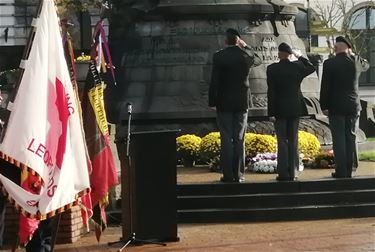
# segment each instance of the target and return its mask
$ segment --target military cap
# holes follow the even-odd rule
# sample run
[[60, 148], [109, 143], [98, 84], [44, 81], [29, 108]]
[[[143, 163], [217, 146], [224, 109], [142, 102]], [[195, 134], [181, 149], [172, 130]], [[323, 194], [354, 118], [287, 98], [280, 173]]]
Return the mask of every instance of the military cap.
[[292, 54], [292, 49], [288, 44], [283, 42], [284, 43], [282, 43], [278, 46], [278, 50], [281, 52], [285, 52], [291, 54]]
[[348, 48], [352, 48], [352, 45], [350, 41], [348, 41], [350, 40], [342, 36], [338, 36], [337, 38], [336, 36], [336, 43], [338, 42], [342, 42], [346, 44], [348, 47]]
[[239, 33], [236, 29], [230, 28], [229, 27], [226, 31], [227, 34], [231, 34], [235, 35], [239, 37], [241, 37]]

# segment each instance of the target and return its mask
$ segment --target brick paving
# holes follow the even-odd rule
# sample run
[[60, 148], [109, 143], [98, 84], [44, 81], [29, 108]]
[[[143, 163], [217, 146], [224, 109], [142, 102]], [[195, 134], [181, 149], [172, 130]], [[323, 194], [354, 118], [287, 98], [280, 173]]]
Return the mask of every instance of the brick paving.
[[[219, 252], [224, 251], [285, 252], [289, 251], [324, 252], [328, 251], [335, 252], [350, 252], [375, 251], [375, 218], [360, 218], [356, 219], [325, 220], [258, 223], [205, 224], [178, 224], [179, 242], [168, 243], [166, 247], [154, 245], [130, 246], [123, 251], [161, 252], [166, 251], [196, 252], [212, 251]], [[96, 243], [94, 234], [88, 234], [76, 243], [67, 245], [58, 245], [55, 251], [68, 252], [76, 252], [117, 251], [120, 245], [110, 247], [106, 243], [120, 240], [121, 234], [121, 227], [111, 227], [105, 233], [100, 244]], [[207, 167], [196, 167], [192, 168], [178, 168], [177, 183], [216, 183], [222, 174], [208, 171]], [[332, 169], [306, 169], [299, 176], [299, 180], [329, 179]], [[375, 162], [361, 162], [357, 172], [354, 177], [375, 176]], [[269, 182], [275, 179], [276, 174], [260, 174], [246, 173], [247, 182]]]
[[[179, 251], [184, 252], [196, 251], [200, 252], [209, 251], [219, 252], [223, 251], [286, 252], [292, 251], [315, 252], [338, 251], [348, 252], [375, 251], [375, 218], [359, 218], [355, 219], [322, 220], [310, 221], [275, 222], [265, 223], [240, 223], [218, 224], [178, 224], [179, 242], [168, 243], [167, 246], [147, 245], [127, 247], [124, 251], [145, 252]], [[73, 244], [56, 245], [55, 251], [62, 252], [84, 252], [117, 251], [121, 245], [108, 246], [107, 242], [114, 242], [119, 240], [121, 236], [121, 227], [110, 227], [105, 232], [100, 243], [98, 244], [93, 233], [89, 233]], [[196, 167], [194, 168], [178, 168], [178, 183], [218, 183], [221, 173], [209, 172], [206, 167]], [[307, 169], [300, 174], [299, 180], [329, 179], [332, 169]], [[375, 176], [375, 162], [361, 162], [359, 168], [354, 177]], [[265, 182], [275, 181], [275, 174], [248, 174], [246, 176], [247, 182]], [[11, 251], [5, 249], [1, 251]]]
[[[196, 251], [201, 252], [208, 251], [213, 251], [217, 252], [224, 251], [230, 252], [231, 251], [277, 252], [298, 251], [321, 252], [326, 251], [348, 252], [375, 251], [375, 218], [361, 218], [353, 219], [282, 222], [262, 223], [243, 223], [221, 224], [180, 224], [178, 227], [179, 242], [168, 243], [166, 247], [154, 245], [130, 246], [123, 251], [153, 252], [172, 251]], [[111, 247], [107, 245], [108, 242], [119, 241], [121, 234], [121, 227], [111, 227], [105, 233], [100, 244], [97, 244], [93, 234], [88, 234], [76, 243], [68, 245], [58, 245], [55, 251], [62, 252], [76, 252], [117, 251], [120, 245], [115, 245]]]

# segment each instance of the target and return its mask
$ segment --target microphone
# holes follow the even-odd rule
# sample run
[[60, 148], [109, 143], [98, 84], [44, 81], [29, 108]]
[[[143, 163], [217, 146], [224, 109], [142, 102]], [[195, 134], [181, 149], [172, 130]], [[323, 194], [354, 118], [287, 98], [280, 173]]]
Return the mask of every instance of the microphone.
[[132, 105], [129, 101], [127, 104], [127, 113], [130, 114], [132, 113]]

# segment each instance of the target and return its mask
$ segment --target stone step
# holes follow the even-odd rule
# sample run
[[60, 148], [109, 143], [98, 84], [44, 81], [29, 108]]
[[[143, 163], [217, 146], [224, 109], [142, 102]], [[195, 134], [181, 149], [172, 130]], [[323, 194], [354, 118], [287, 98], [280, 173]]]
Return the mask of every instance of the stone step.
[[177, 185], [177, 196], [210, 195], [234, 195], [247, 194], [270, 193], [281, 193], [304, 192], [340, 191], [375, 189], [375, 177], [371, 177], [365, 177], [350, 179], [352, 178], [338, 179], [324, 179], [309, 181], [294, 181], [250, 183], [220, 183], [194, 184], [181, 184]]
[[314, 205], [294, 207], [261, 208], [243, 208], [221, 209], [205, 209], [183, 210], [178, 210], [178, 223], [211, 223], [234, 222], [256, 222], [279, 221], [306, 220], [340, 218], [348, 218], [371, 217], [375, 217], [375, 203], [367, 203], [365, 204], [350, 204], [328, 205], [322, 205], [318, 206]]
[[302, 181], [247, 183], [181, 184], [177, 186], [177, 199], [178, 221], [183, 223], [206, 222], [256, 221], [278, 221], [335, 218], [362, 217], [375, 216], [375, 177], [362, 177], [351, 179], [324, 179], [312, 181]]
[[251, 208], [283, 207], [293, 207], [311, 205], [316, 205], [316, 206], [329, 204], [332, 205], [336, 204], [375, 203], [375, 189], [368, 189], [364, 190], [332, 191], [316, 192], [270, 193], [249, 194], [227, 195], [208, 195], [178, 196], [177, 203], [177, 208], [181, 210], [190, 209], [190, 210], [212, 208], [212, 209]]

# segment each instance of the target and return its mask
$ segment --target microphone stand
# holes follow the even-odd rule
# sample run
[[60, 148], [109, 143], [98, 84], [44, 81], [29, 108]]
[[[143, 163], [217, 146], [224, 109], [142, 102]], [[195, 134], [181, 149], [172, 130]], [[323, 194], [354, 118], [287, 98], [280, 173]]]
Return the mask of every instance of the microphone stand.
[[[122, 252], [126, 247], [132, 243], [139, 245], [144, 244], [157, 244], [162, 246], [166, 246], [165, 243], [149, 240], [144, 240], [136, 238], [136, 234], [133, 230], [133, 221], [131, 217], [133, 214], [133, 197], [132, 193], [133, 187], [133, 181], [130, 157], [130, 145], [131, 129], [132, 103], [127, 103], [128, 125], [127, 129], [126, 146], [126, 154], [124, 162], [127, 168], [128, 172], [127, 176], [129, 177], [129, 212], [130, 216], [129, 221], [130, 232], [130, 236], [123, 246], [117, 252]], [[122, 196], [124, 195], [124, 188], [122, 185]], [[119, 242], [111, 242], [113, 243], [108, 243], [108, 245], [114, 244]], [[123, 226], [123, 237], [125, 233]], [[126, 198], [122, 197], [122, 201]], [[126, 204], [122, 203], [122, 207]], [[123, 171], [120, 173], [123, 175]], [[123, 217], [123, 222], [125, 219]]]

